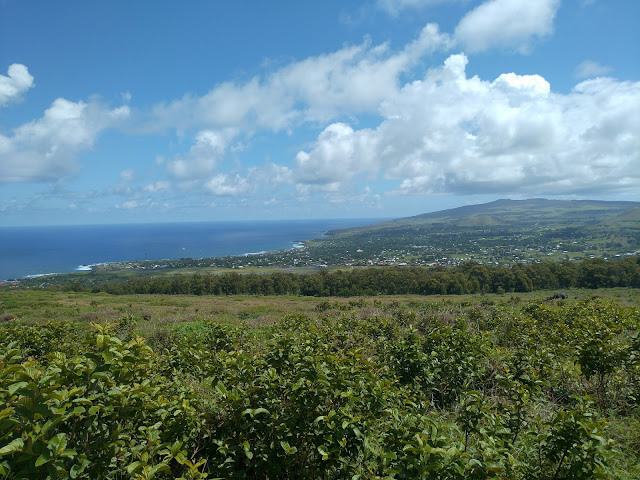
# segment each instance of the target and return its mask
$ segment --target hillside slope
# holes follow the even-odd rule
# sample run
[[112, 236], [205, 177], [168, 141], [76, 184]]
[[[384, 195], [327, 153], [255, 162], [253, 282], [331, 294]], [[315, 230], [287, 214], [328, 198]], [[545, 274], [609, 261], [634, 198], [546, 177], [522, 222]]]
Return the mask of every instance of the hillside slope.
[[640, 229], [640, 202], [620, 202], [589, 200], [556, 200], [538, 199], [516, 200], [501, 199], [493, 202], [466, 206], [397, 219], [359, 228], [332, 231], [331, 234], [343, 234], [410, 229], [425, 227], [434, 227], [439, 229], [444, 226], [474, 228], [489, 227], [502, 225], [530, 227], [539, 226], [585, 227], [599, 224], [612, 226], [621, 225]]
[[514, 263], [535, 263], [543, 260], [556, 261], [578, 261], [588, 258], [606, 259], [636, 254], [640, 249], [640, 202], [617, 202], [590, 200], [571, 201], [565, 200], [528, 199], [524, 200], [499, 200], [484, 204], [472, 205], [383, 222], [365, 227], [334, 231], [314, 244], [324, 262], [341, 262], [351, 265], [455, 265], [468, 260], [484, 263], [510, 265]]

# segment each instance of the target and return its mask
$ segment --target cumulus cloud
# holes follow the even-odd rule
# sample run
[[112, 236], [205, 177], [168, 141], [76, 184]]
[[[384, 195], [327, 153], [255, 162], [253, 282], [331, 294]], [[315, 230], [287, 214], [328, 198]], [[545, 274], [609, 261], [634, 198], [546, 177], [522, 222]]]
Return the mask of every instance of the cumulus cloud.
[[606, 65], [602, 65], [597, 62], [589, 60], [585, 60], [578, 65], [575, 70], [575, 76], [580, 79], [590, 78], [605, 75], [611, 72], [612, 68]]
[[262, 190], [266, 190], [275, 191], [279, 186], [293, 183], [294, 178], [292, 170], [285, 166], [272, 163], [259, 167], [250, 167], [244, 176], [237, 173], [219, 173], [214, 176], [204, 183], [205, 190], [214, 195], [221, 196], [237, 196], [250, 194]]
[[250, 183], [244, 178], [237, 174], [232, 174], [234, 175], [220, 173], [211, 178], [205, 185], [206, 190], [215, 195], [222, 196], [235, 196], [249, 193], [252, 189]]
[[488, 0], [464, 16], [455, 29], [455, 41], [469, 53], [483, 51], [493, 48], [513, 49], [522, 53], [529, 51], [532, 41], [536, 38], [551, 34], [553, 30], [553, 22], [561, 0]]
[[227, 150], [229, 142], [235, 135], [235, 131], [231, 129], [220, 131], [204, 130], [197, 134], [195, 143], [185, 155], [176, 157], [165, 162], [167, 170], [171, 176], [177, 179], [186, 180], [201, 178], [210, 174]]
[[422, 80], [409, 83], [383, 106], [384, 121], [376, 128], [356, 130], [343, 123], [331, 124], [320, 134], [311, 149], [297, 153], [294, 175], [301, 191], [333, 191], [359, 176], [381, 173], [385, 178], [398, 181], [399, 186], [390, 193], [401, 195], [422, 195], [446, 193], [464, 194], [475, 193], [556, 195], [616, 192], [637, 189], [640, 185], [640, 113], [636, 107], [640, 101], [640, 82], [619, 82], [605, 77], [581, 82], [567, 95], [553, 93], [548, 82], [538, 75], [501, 74], [494, 82], [466, 76], [467, 57], [459, 54], [450, 56], [441, 68], [430, 70]]
[[98, 102], [74, 102], [58, 97], [40, 119], [25, 124], [15, 128], [10, 136], [0, 135], [0, 182], [7, 183], [41, 181], [58, 178], [71, 172], [76, 168], [75, 157], [80, 152], [90, 149], [98, 135], [105, 129], [114, 125], [129, 116], [129, 108], [125, 106], [112, 109]]
[[299, 184], [299, 188], [306, 194], [313, 185], [317, 189], [328, 191], [334, 191], [346, 186], [353, 174], [365, 170], [374, 170], [377, 166], [375, 160], [379, 158], [376, 152], [379, 140], [371, 130], [362, 130], [355, 132], [352, 127], [343, 123], [334, 123], [326, 128], [319, 136], [312, 152], [301, 151], [296, 155], [295, 162], [297, 169], [296, 180]]
[[262, 77], [255, 77], [244, 83], [229, 82], [218, 85], [201, 97], [189, 95], [170, 103], [156, 105], [146, 126], [147, 130], [155, 131], [170, 128], [182, 130], [207, 128], [213, 130], [225, 128], [238, 128], [248, 132], [258, 129], [283, 131], [306, 122], [326, 122], [339, 115], [377, 111], [378, 106], [388, 95], [399, 87], [399, 76], [410, 69], [427, 53], [446, 48], [452, 43], [449, 36], [440, 32], [436, 24], [427, 24], [415, 40], [398, 51], [392, 51], [388, 44], [372, 45], [369, 39], [358, 45], [347, 46], [332, 53], [311, 57], [290, 63]]
[[501, 88], [505, 90], [510, 90], [514, 93], [519, 93], [532, 96], [545, 95], [550, 93], [550, 84], [542, 77], [538, 75], [516, 75], [514, 72], [506, 74], [501, 74], [492, 84], [497, 88]]
[[34, 78], [29, 72], [27, 67], [21, 64], [11, 64], [8, 69], [8, 76], [0, 75], [0, 106], [6, 105], [10, 101], [19, 98], [21, 94], [33, 87]]
[[[338, 116], [377, 112], [382, 102], [399, 89], [399, 76], [413, 67], [426, 53], [447, 48], [452, 44], [449, 36], [441, 33], [436, 24], [427, 24], [416, 38], [398, 51], [392, 52], [388, 44], [372, 45], [368, 40], [359, 45], [345, 47], [333, 53], [312, 57], [285, 65], [263, 78], [256, 77], [243, 84], [228, 82], [219, 85], [201, 97], [187, 96], [170, 103], [155, 106], [147, 130], [175, 128], [181, 131], [200, 129], [190, 150], [171, 159], [159, 158], [172, 178], [187, 182], [211, 175], [231, 148], [231, 144], [241, 132], [249, 137], [256, 130], [282, 131], [291, 129], [305, 123], [325, 123]], [[216, 176], [204, 187], [213, 194], [234, 194], [251, 190], [234, 177]]]
[[249, 177], [257, 184], [263, 186], [268, 185], [273, 188], [281, 185], [293, 183], [294, 177], [293, 171], [288, 167], [272, 163], [269, 163], [263, 167], [253, 167], [250, 171]]

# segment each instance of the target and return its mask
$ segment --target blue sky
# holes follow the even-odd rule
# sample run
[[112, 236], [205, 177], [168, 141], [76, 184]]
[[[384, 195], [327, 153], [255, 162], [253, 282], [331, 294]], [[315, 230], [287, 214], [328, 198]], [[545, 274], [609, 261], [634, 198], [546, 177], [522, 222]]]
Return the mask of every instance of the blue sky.
[[0, 225], [19, 225], [359, 217], [400, 217], [502, 198], [546, 198], [640, 200], [640, 2], [624, 0], [392, 0], [301, 2], [215, 1], [64, 1], [0, 0]]

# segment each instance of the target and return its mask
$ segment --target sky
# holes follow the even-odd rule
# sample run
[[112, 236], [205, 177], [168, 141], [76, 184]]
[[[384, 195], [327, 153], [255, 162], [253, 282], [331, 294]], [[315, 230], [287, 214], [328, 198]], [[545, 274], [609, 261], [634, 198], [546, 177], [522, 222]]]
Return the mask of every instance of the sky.
[[370, 0], [306, 2], [292, 1], [69, 1], [0, 0], [0, 226], [329, 218], [395, 218], [505, 198], [640, 200], [640, 2], [631, 0]]

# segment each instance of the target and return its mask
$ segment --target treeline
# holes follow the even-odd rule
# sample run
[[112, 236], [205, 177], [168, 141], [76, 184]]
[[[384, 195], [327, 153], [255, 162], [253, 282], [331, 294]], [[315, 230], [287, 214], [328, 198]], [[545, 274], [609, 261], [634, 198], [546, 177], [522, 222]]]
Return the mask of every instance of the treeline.
[[92, 286], [85, 286], [78, 282], [58, 287], [64, 290], [103, 292], [119, 294], [268, 295], [335, 296], [357, 296], [415, 294], [427, 295], [444, 294], [525, 292], [542, 289], [625, 287], [640, 287], [640, 257], [635, 256], [611, 261], [592, 259], [580, 263], [568, 262], [558, 263], [548, 262], [526, 265], [515, 264], [511, 267], [490, 266], [473, 262], [467, 262], [458, 267], [440, 267], [431, 269], [415, 267], [361, 268], [349, 270], [321, 271], [311, 274], [277, 273], [259, 274], [241, 274], [234, 272], [219, 274], [201, 274], [143, 277], [138, 277], [122, 281], [112, 281]]

